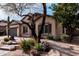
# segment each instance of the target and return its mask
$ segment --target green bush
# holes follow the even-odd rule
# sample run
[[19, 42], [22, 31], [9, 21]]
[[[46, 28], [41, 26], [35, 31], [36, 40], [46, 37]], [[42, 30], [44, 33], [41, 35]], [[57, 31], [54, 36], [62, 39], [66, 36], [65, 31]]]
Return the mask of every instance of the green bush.
[[36, 43], [35, 45], [35, 49], [38, 51], [43, 51], [44, 49], [42, 44], [40, 43]]
[[8, 38], [4, 38], [4, 42], [6, 42], [10, 41], [10, 38], [6, 37]]
[[36, 42], [35, 39], [31, 39], [29, 40], [28, 41], [31, 46], [34, 46]]
[[65, 34], [62, 34], [61, 37], [61, 41], [64, 42], [69, 42], [69, 35]]
[[55, 36], [55, 41], [60, 41], [61, 40], [61, 36], [60, 35], [56, 35], [58, 36]]
[[24, 52], [26, 52], [31, 49], [31, 46], [28, 40], [26, 41], [27, 40], [23, 40], [20, 44], [20, 45]]
[[54, 40], [54, 36], [50, 35], [49, 36], [48, 34], [47, 39], [52, 40]]

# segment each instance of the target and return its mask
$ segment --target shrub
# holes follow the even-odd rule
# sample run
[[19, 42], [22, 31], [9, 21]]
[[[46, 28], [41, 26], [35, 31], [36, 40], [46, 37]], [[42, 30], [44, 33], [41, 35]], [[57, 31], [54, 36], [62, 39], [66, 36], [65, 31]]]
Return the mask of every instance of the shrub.
[[11, 39], [7, 37], [8, 38], [4, 38], [4, 42], [7, 42]]
[[47, 42], [41, 42], [43, 46], [44, 50], [44, 51], [48, 52], [51, 48], [50, 44]]
[[64, 42], [69, 42], [69, 35], [65, 34], [62, 34], [61, 37], [61, 41]]
[[61, 40], [61, 36], [60, 35], [56, 35], [58, 36], [55, 36], [55, 41], [60, 41]]
[[35, 39], [31, 39], [29, 40], [28, 41], [31, 46], [34, 46], [36, 42]]
[[36, 43], [35, 45], [35, 49], [38, 51], [43, 51], [44, 49], [42, 44], [40, 43]]
[[31, 49], [31, 45], [30, 45], [29, 41], [23, 40], [20, 44], [20, 45], [24, 52], [26, 52]]
[[54, 36], [50, 35], [49, 36], [48, 34], [47, 39], [52, 40], [54, 40]]

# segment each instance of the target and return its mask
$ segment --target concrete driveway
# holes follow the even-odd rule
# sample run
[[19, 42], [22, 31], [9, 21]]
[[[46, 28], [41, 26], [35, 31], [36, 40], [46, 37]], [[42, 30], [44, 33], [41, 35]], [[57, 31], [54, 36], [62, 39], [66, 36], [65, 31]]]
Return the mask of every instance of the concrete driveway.
[[[59, 42], [48, 40], [43, 40], [49, 43], [52, 47], [52, 50], [53, 48], [54, 52], [51, 53], [53, 53], [56, 51], [58, 51], [59, 54], [57, 55], [62, 56], [79, 56], [79, 45], [76, 45], [67, 43]], [[49, 55], [51, 56], [53, 54]]]

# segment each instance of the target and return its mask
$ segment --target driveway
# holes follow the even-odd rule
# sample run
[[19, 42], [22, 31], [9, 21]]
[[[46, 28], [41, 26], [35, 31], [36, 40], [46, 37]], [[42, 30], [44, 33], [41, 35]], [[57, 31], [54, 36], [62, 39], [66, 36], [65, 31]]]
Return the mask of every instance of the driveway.
[[[48, 40], [43, 40], [46, 41], [50, 44], [51, 44], [52, 48], [54, 51], [55, 52], [56, 51], [58, 51], [60, 56], [79, 56], [79, 45], [77, 45], [66, 43], [59, 42]], [[53, 52], [52, 52], [52, 53], [53, 53]]]

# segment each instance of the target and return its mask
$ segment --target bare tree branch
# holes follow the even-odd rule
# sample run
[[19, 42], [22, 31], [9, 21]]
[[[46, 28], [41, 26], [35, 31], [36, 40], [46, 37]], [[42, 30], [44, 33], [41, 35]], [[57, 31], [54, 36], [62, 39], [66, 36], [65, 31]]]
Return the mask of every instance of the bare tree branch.
[[31, 25], [28, 23], [21, 20], [23, 22], [21, 23], [27, 24], [30, 29], [32, 29]]

